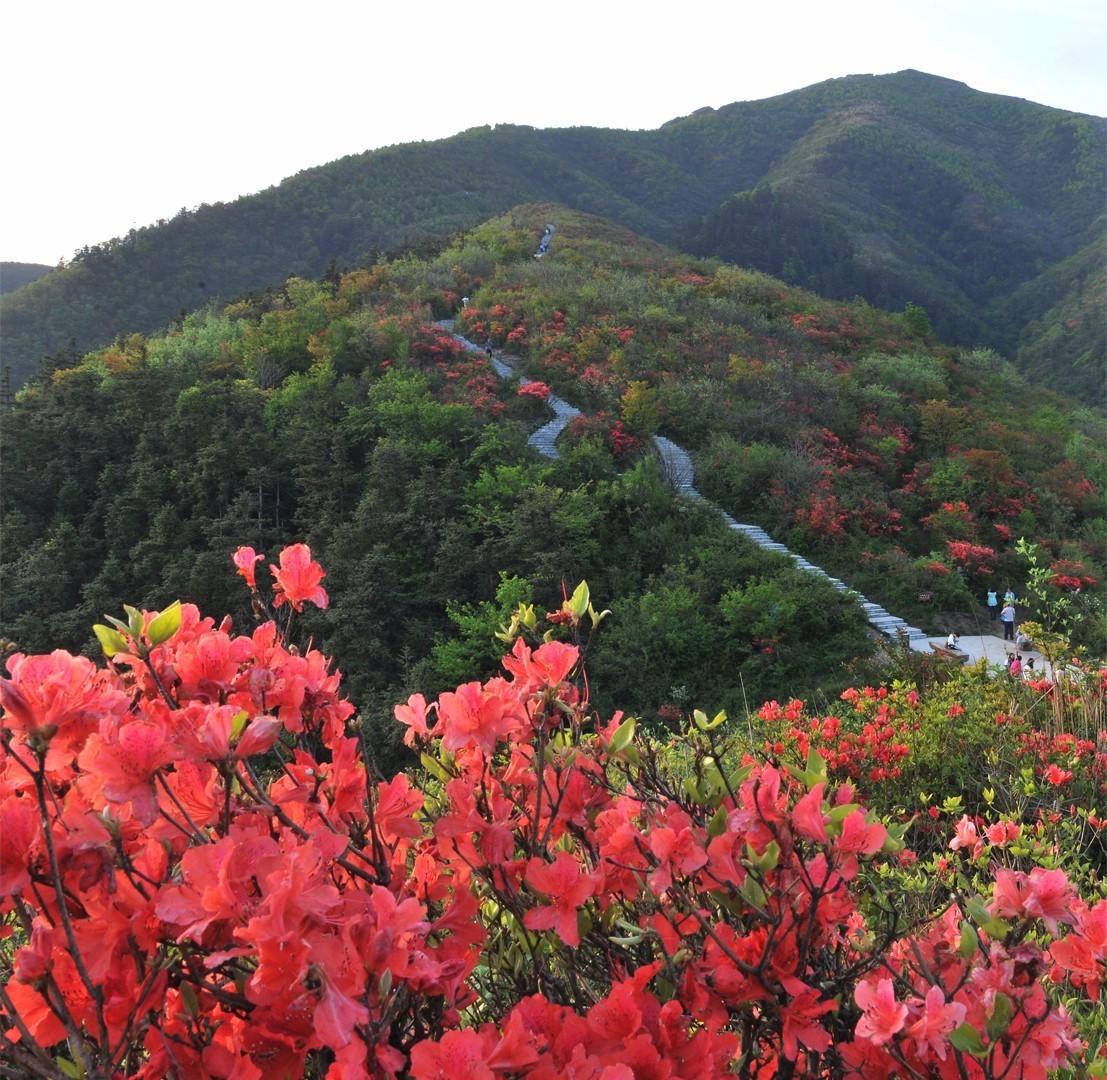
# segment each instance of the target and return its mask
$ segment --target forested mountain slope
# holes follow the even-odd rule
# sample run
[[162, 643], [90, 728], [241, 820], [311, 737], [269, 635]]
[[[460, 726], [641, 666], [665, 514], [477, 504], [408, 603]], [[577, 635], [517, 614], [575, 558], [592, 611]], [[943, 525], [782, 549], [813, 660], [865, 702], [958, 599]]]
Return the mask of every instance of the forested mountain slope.
[[[391, 707], [415, 690], [434, 692], [497, 665], [496, 631], [521, 601], [556, 610], [564, 589], [586, 578], [598, 605], [611, 609], [590, 665], [610, 699], [657, 719], [694, 701], [741, 711], [743, 699], [836, 691], [848, 677], [844, 666], [872, 649], [859, 605], [727, 529], [710, 508], [667, 489], [649, 452], [649, 434], [663, 432], [694, 452], [699, 490], [740, 519], [754, 522], [896, 612], [934, 631], [951, 611], [969, 617], [989, 584], [1020, 584], [1028, 568], [1014, 546], [1021, 535], [1041, 545], [1056, 586], [1088, 612], [1083, 638], [1102, 637], [1103, 492], [1107, 487], [1103, 416], [1046, 391], [1034, 391], [997, 353], [941, 346], [914, 311], [893, 316], [861, 303], [834, 304], [759, 273], [680, 255], [590, 216], [538, 203], [477, 226], [434, 257], [406, 256], [317, 281], [291, 278], [280, 290], [189, 316], [164, 336], [129, 335], [25, 386], [0, 428], [3, 547], [0, 582], [4, 637], [21, 650], [97, 648], [89, 628], [124, 602], [157, 610], [178, 597], [220, 612], [234, 575], [229, 553], [244, 543], [268, 554], [302, 540], [326, 563], [332, 605], [325, 622], [307, 624], [342, 667], [367, 724], [392, 732]], [[483, 354], [466, 353], [435, 321], [451, 316], [475, 342], [489, 339], [580, 409], [553, 463], [536, 457], [525, 437], [549, 417], [540, 389], [497, 378]], [[532, 257], [546, 222], [557, 224], [549, 255]]]
[[860, 296], [894, 310], [921, 304], [942, 337], [954, 344], [989, 345], [1014, 359], [1022, 347], [1040, 380], [1073, 389], [1072, 369], [1085, 367], [1077, 385], [1095, 388], [1095, 372], [1107, 350], [1097, 302], [1096, 255], [1103, 266], [1105, 120], [977, 92], [959, 83], [909, 71], [887, 76], [849, 76], [766, 100], [701, 111], [653, 130], [478, 128], [438, 142], [397, 146], [345, 158], [298, 174], [259, 194], [183, 214], [78, 253], [71, 263], [3, 299], [3, 347], [17, 386], [48, 357], [71, 356], [69, 340], [80, 352], [137, 329], [150, 334], [213, 297], [227, 299], [280, 286], [289, 274], [317, 277], [333, 261], [339, 268], [370, 264], [385, 249], [441, 245], [443, 238], [519, 203], [549, 201], [597, 214], [655, 239], [772, 273], [833, 298]]
[[27, 284], [44, 276], [51, 271], [51, 267], [45, 265], [20, 262], [1, 262], [0, 267], [0, 294], [7, 294], [13, 292]]

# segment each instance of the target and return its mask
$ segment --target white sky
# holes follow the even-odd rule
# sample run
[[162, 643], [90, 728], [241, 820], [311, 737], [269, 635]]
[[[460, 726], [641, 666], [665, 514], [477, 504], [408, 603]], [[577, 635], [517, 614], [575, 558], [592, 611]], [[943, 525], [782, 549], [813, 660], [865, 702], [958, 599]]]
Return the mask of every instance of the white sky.
[[0, 167], [0, 259], [54, 264], [77, 250], [193, 207], [261, 190], [303, 169], [379, 146], [446, 137], [474, 126], [499, 123], [650, 129], [704, 106], [760, 99], [852, 73], [880, 74], [911, 68], [965, 82], [973, 88], [1099, 116], [1107, 115], [1107, 4], [1096, 0], [695, 0], [663, 7], [625, 0], [359, 0], [189, 0], [32, 0], [5, 5], [0, 21], [0, 64], [5, 84]]

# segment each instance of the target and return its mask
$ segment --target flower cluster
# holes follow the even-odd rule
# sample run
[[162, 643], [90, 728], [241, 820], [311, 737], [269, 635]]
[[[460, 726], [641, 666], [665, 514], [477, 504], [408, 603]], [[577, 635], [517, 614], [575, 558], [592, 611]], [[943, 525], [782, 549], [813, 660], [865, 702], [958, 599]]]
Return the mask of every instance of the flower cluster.
[[[766, 749], [777, 756], [794, 754], [803, 762], [813, 749], [825, 760], [829, 773], [862, 785], [878, 783], [901, 776], [901, 764], [909, 757], [910, 751], [905, 741], [912, 727], [909, 713], [917, 704], [917, 695], [904, 695], [881, 688], [866, 687], [861, 690], [850, 688], [842, 694], [842, 700], [850, 706], [852, 715], [847, 714], [845, 722], [837, 716], [805, 716], [804, 703], [795, 699], [783, 710], [774, 701], [763, 706], [758, 715], [763, 720], [775, 723], [783, 720], [786, 725], [781, 731], [772, 733]], [[906, 706], [907, 714], [900, 712]]]
[[[836, 784], [813, 746], [803, 768], [741, 759], [719, 734], [727, 717], [694, 712], [688, 736], [692, 763], [681, 781], [667, 775], [631, 717], [602, 720], [590, 711], [578, 642], [516, 640], [498, 678], [464, 684], [430, 702], [416, 693], [394, 711], [424, 768], [421, 787], [405, 774], [372, 783], [348, 726], [354, 712], [325, 656], [290, 647], [273, 621], [244, 636], [176, 604], [98, 629], [108, 668], [65, 653], [14, 657], [0, 686], [4, 736], [0, 767], [0, 905], [13, 936], [0, 997], [0, 1024], [9, 1057], [26, 1075], [57, 1076], [56, 1060], [87, 1076], [213, 1078], [324, 1075], [330, 1080], [366, 1077], [668, 1078], [797, 1075], [937, 1075], [1042, 1075], [1080, 1052], [1067, 1015], [1047, 1000], [1037, 970], [1097, 997], [1102, 979], [1106, 902], [1085, 906], [1060, 873], [997, 876], [994, 892], [907, 926], [871, 899], [884, 860], [904, 852], [900, 832], [858, 804], [852, 784]], [[321, 573], [300, 545], [274, 571], [288, 605], [317, 600]], [[559, 613], [555, 631], [576, 634], [593, 612], [583, 584]], [[864, 690], [851, 703], [891, 724], [889, 695]], [[248, 581], [260, 557], [243, 548], [234, 561]], [[803, 702], [768, 710], [798, 725]], [[1029, 932], [1055, 939], [1049, 954]]]
[[551, 392], [549, 387], [546, 383], [538, 381], [528, 381], [519, 386], [518, 394], [522, 396], [528, 395], [537, 398], [542, 401], [548, 401]]

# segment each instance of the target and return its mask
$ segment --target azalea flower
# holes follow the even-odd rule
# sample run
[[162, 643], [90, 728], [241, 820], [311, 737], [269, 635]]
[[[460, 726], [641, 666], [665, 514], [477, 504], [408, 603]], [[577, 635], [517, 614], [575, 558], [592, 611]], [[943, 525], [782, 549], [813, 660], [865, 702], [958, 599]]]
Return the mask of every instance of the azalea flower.
[[1024, 917], [1039, 917], [1052, 935], [1057, 936], [1060, 923], [1073, 924], [1075, 917], [1071, 907], [1077, 895], [1062, 869], [1048, 870], [1036, 867], [1028, 874], [1007, 869], [997, 870], [992, 903], [989, 908], [992, 913], [1004, 917], [1017, 918]]
[[967, 851], [971, 850], [973, 859], [978, 857], [983, 849], [983, 841], [978, 834], [976, 825], [967, 815], [963, 815], [954, 826], [955, 836], [949, 843], [950, 849], [956, 850], [963, 848]]
[[255, 564], [265, 557], [261, 554], [257, 554], [252, 547], [242, 546], [233, 554], [233, 561], [239, 574], [244, 577], [251, 590], [256, 590], [255, 571]]
[[916, 1020], [906, 1027], [906, 1034], [915, 1040], [920, 1056], [925, 1058], [931, 1051], [944, 1061], [948, 1050], [948, 1036], [964, 1020], [967, 1009], [964, 1004], [957, 1002], [947, 1003], [941, 986], [933, 986], [929, 990]]
[[158, 815], [158, 805], [154, 789], [154, 778], [157, 771], [176, 757], [165, 727], [160, 723], [137, 720], [119, 726], [116, 731], [110, 730], [116, 725], [106, 721], [102, 728], [104, 736], [91, 736], [80, 758], [82, 766], [97, 777], [104, 795], [110, 802], [131, 804], [136, 819], [144, 825], [150, 825]]
[[320, 584], [325, 573], [319, 563], [312, 561], [310, 549], [304, 544], [295, 544], [283, 549], [280, 556], [280, 566], [269, 565], [274, 578], [274, 606], [280, 606], [289, 601], [296, 611], [302, 611], [304, 602], [309, 601], [326, 610], [329, 604], [329, 597]]
[[856, 1025], [856, 1037], [870, 1040], [877, 1045], [881, 1045], [891, 1040], [905, 1026], [908, 1014], [907, 1004], [896, 1000], [893, 980], [881, 977], [873, 986], [872, 980], [859, 983], [854, 992], [855, 1001], [863, 1009], [863, 1015]]
[[418, 739], [420, 742], [429, 740], [431, 736], [431, 730], [426, 721], [431, 712], [423, 695], [418, 692], [409, 696], [406, 704], [399, 704], [394, 707], [394, 714], [397, 720], [406, 726], [403, 742], [409, 747], [413, 746]]
[[524, 917], [524, 925], [529, 929], [537, 930], [552, 929], [568, 946], [577, 947], [580, 941], [577, 913], [582, 904], [595, 893], [600, 881], [599, 875], [582, 873], [580, 865], [573, 856], [565, 852], [559, 852], [552, 864], [536, 858], [529, 861], [525, 878], [531, 886], [550, 897], [548, 905], [529, 910]]

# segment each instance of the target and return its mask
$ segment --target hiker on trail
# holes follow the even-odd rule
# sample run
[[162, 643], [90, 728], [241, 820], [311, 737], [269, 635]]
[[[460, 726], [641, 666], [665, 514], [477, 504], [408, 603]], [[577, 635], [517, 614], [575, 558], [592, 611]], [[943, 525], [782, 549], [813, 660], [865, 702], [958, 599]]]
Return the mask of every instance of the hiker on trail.
[[987, 594], [987, 598], [986, 602], [990, 613], [990, 617], [992, 621], [996, 620], [998, 612], [998, 604], [997, 593], [993, 590], [989, 590]]
[[550, 242], [555, 227], [551, 224], [547, 224], [536, 253], [534, 258], [540, 258], [548, 252]]
[[490, 336], [486, 343], [485, 348], [485, 352], [487, 357], [491, 359], [493, 355], [493, 342]]
[[1003, 623], [1004, 633], [1004, 640], [1015, 640], [1014, 628], [1015, 618], [1015, 610], [1013, 602], [1006, 602], [999, 615], [999, 620]]
[[1023, 630], [1020, 629], [1017, 633], [1016, 638], [1016, 649], [1028, 649], [1032, 647], [1032, 642], [1028, 635], [1025, 634]]
[[957, 650], [960, 650], [959, 641], [960, 634], [953, 632], [948, 635], [946, 642], [946, 649]]
[[1015, 602], [1015, 595], [1009, 586], [1004, 595], [1004, 604], [1013, 606]]
[[1020, 678], [1022, 673], [1022, 659], [1020, 654], [1014, 654], [1011, 658], [1008, 671], [1012, 678]]

